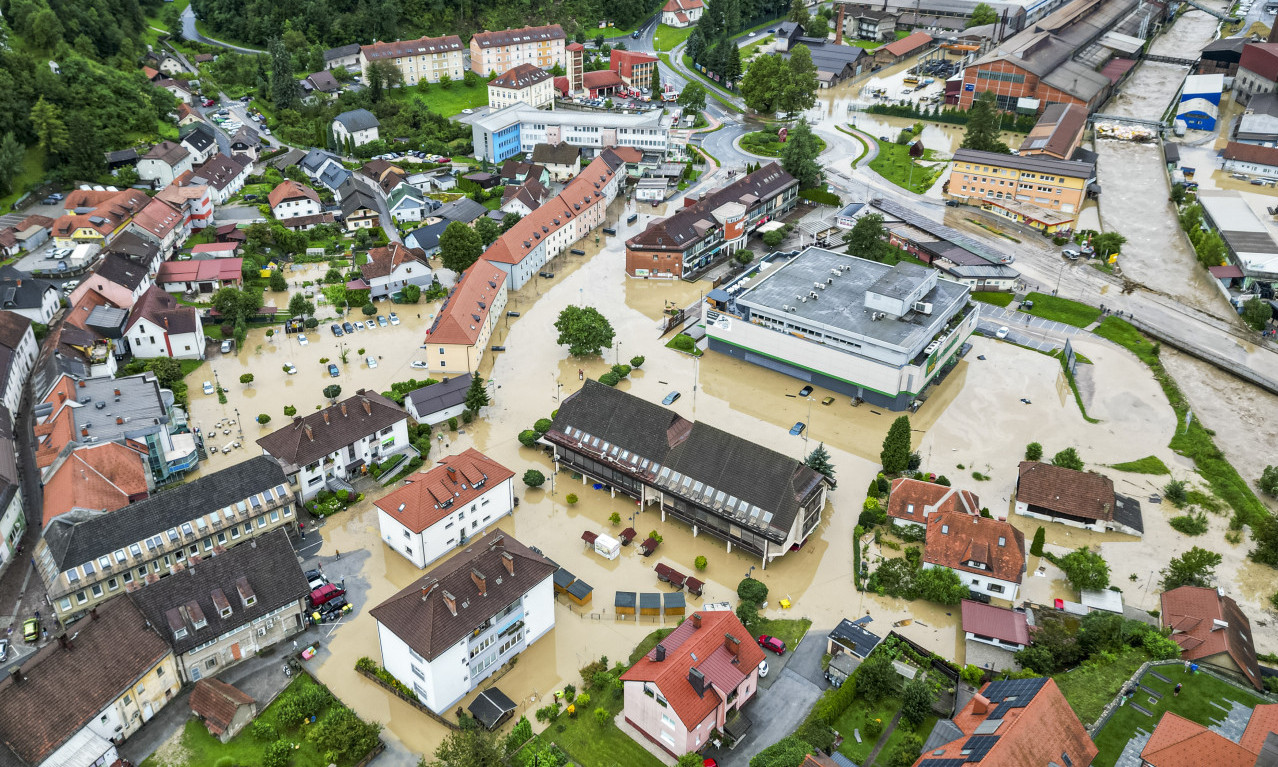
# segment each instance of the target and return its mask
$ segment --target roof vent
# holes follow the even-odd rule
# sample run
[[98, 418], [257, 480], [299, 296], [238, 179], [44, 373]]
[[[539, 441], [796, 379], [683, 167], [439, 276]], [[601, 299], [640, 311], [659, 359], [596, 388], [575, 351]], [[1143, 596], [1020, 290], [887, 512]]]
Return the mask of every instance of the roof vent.
[[654, 650], [654, 662], [664, 662], [666, 654], [666, 649], [664, 645], [658, 642]]

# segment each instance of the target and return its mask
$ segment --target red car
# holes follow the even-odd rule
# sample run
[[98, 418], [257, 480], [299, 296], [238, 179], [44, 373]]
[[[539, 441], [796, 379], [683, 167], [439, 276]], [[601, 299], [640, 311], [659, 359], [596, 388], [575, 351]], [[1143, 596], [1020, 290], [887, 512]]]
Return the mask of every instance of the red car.
[[210, 107], [214, 106], [217, 102], [212, 99], [206, 99], [203, 103], [203, 107]]
[[757, 639], [759, 646], [778, 655], [783, 655], [787, 649], [784, 641], [778, 638], [767, 635], [760, 635]]
[[345, 590], [335, 584], [327, 583], [313, 590], [310, 596], [311, 605], [316, 608], [345, 594]]

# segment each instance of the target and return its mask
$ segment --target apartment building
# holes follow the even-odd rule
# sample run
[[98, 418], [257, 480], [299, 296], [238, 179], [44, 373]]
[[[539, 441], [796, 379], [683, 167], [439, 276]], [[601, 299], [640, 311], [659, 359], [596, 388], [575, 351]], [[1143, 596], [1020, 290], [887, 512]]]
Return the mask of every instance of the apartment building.
[[565, 65], [565, 54], [566, 36], [561, 25], [526, 27], [520, 29], [475, 33], [470, 42], [471, 70], [485, 78], [492, 73], [503, 73], [521, 64], [527, 63], [542, 69], [552, 69], [556, 64]]
[[999, 201], [1008, 199], [1063, 213], [1075, 213], [1081, 209], [1086, 197], [1087, 187], [1096, 177], [1095, 165], [1089, 162], [1060, 160], [1045, 156], [1020, 156], [974, 150], [960, 149], [954, 153], [947, 193], [952, 197], [965, 198], [975, 204], [988, 200]]
[[525, 63], [516, 66], [490, 81], [488, 85], [489, 103], [493, 110], [519, 103], [523, 103], [539, 109], [553, 109], [555, 96], [552, 74], [531, 64]]
[[458, 36], [450, 35], [436, 38], [424, 37], [414, 40], [376, 43], [359, 47], [358, 64], [365, 82], [368, 82], [368, 66], [374, 62], [380, 61], [390, 63], [399, 69], [405, 85], [412, 86], [422, 81], [437, 83], [444, 77], [459, 81], [464, 75], [463, 55], [465, 48]]
[[456, 375], [473, 373], [479, 369], [489, 339], [507, 304], [507, 272], [482, 257], [463, 273], [456, 286], [439, 311], [425, 338], [424, 347], [425, 361], [431, 374]]
[[541, 110], [521, 102], [477, 117], [471, 122], [474, 153], [477, 158], [499, 163], [519, 153], [530, 154], [538, 144], [554, 144], [565, 143], [579, 149], [584, 159], [592, 157], [608, 147], [631, 147], [647, 154], [665, 155], [669, 149], [672, 120], [661, 109], [638, 114], [598, 113]]

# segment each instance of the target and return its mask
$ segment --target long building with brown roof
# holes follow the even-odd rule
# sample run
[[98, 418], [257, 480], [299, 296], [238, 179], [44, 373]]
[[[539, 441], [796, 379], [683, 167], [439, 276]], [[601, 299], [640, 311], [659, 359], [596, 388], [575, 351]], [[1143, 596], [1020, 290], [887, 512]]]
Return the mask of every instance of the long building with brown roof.
[[421, 82], [437, 83], [444, 77], [454, 80], [462, 80], [464, 73], [463, 54], [466, 49], [457, 34], [439, 37], [423, 37], [418, 39], [376, 43], [359, 47], [358, 63], [364, 78], [368, 83], [368, 67], [375, 62], [383, 62], [395, 67], [400, 71], [405, 85], [411, 86]]
[[1015, 510], [1017, 514], [1097, 531], [1111, 530], [1138, 536], [1143, 535], [1143, 521], [1140, 504], [1134, 499], [1116, 494], [1112, 480], [1101, 474], [1076, 470], [1041, 462], [1022, 461], [1019, 466]]
[[556, 64], [565, 65], [566, 34], [559, 24], [475, 33], [470, 42], [471, 70], [484, 77], [494, 73], [501, 74], [518, 65], [527, 63], [542, 69], [552, 69]]

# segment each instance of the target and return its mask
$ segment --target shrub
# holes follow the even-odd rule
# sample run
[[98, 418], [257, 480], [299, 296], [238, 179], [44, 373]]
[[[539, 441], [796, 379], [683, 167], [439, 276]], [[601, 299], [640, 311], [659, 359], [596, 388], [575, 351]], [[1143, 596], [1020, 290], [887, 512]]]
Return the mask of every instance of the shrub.
[[544, 434], [552, 428], [553, 423], [551, 419], [545, 418], [541, 418], [536, 421], [534, 425], [534, 430], [539, 434]]
[[948, 478], [942, 475], [935, 480], [935, 484], [947, 487], [951, 487], [951, 482]]
[[214, 763], [214, 767], [236, 767], [234, 758], [230, 756], [222, 756]]
[[880, 496], [884, 495], [890, 492], [891, 484], [890, 480], [884, 475], [881, 473], [877, 476], [876, 480]]
[[1196, 536], [1206, 533], [1208, 529], [1208, 522], [1205, 513], [1200, 511], [1195, 514], [1193, 513], [1174, 517], [1169, 520], [1169, 524], [1176, 530], [1188, 536]]
[[610, 721], [611, 717], [606, 709], [601, 707], [596, 707], [593, 712], [593, 715], [597, 723], [600, 727], [604, 727]]
[[1037, 461], [1041, 460], [1043, 453], [1043, 448], [1041, 444], [1037, 442], [1032, 442], [1027, 445], [1025, 453], [1025, 459], [1028, 461]]
[[576, 504], [579, 499], [577, 495], [571, 493], [566, 496], [566, 502], [571, 505]]
[[562, 690], [564, 699], [568, 702], [573, 702], [576, 697], [576, 687], [572, 684], [566, 684]]
[[864, 730], [867, 737], [871, 739], [877, 739], [882, 732], [884, 725], [881, 718], [872, 718], [867, 716], [865, 723]]
[[538, 434], [532, 429], [520, 432], [518, 436], [518, 440], [524, 447], [534, 447], [538, 438]]
[[450, 431], [457, 431], [458, 427], [458, 421], [456, 417], [449, 417], [448, 424]]
[[623, 379], [629, 376], [631, 369], [629, 365], [618, 364], [611, 367], [611, 372], [618, 376], [619, 379]]
[[699, 571], [703, 571], [707, 568], [708, 564], [707, 558], [703, 555], [699, 555], [694, 559], [694, 564], [695, 568]]
[[1181, 480], [1170, 480], [1163, 488], [1165, 498], [1173, 503], [1178, 509], [1185, 505], [1188, 496], [1185, 482]]
[[262, 763], [262, 767], [285, 767], [291, 762], [292, 746], [288, 741], [281, 739], [268, 745], [263, 755]]
[[600, 375], [599, 382], [611, 387], [615, 387], [622, 379], [614, 373], [610, 371]]
[[264, 425], [270, 422], [271, 416], [267, 414], [263, 413], [258, 415], [256, 419], [259, 424]]
[[464, 424], [468, 424], [472, 423], [475, 417], [473, 413], [469, 410], [464, 410], [462, 414], [462, 421]]
[[291, 417], [295, 415], [297, 411], [296, 407], [291, 405], [286, 405], [283, 410], [285, 417]]
[[250, 729], [250, 733], [255, 740], [266, 742], [272, 742], [278, 739], [278, 733], [276, 728], [270, 723], [260, 719], [252, 723]]
[[376, 306], [370, 303], [364, 305], [361, 310], [363, 314], [370, 317], [376, 314], [377, 312]]
[[309, 329], [313, 329], [318, 327], [318, 319], [314, 317], [309, 317], [304, 321], [305, 328]]
[[533, 469], [528, 469], [523, 476], [523, 481], [527, 487], [534, 488], [540, 487], [546, 480], [545, 475], [540, 471]]
[[247, 373], [240, 375], [239, 380], [242, 384], [249, 385], [254, 381], [255, 376], [251, 373]]
[[631, 367], [636, 369], [641, 368], [645, 361], [645, 356], [636, 356], [631, 358], [630, 363]]
[[652, 529], [647, 537], [651, 538], [659, 544], [664, 540], [662, 535], [658, 533], [657, 529]]
[[621, 517], [618, 512], [614, 512], [610, 515], [609, 520], [613, 525], [617, 525], [621, 523]]
[[688, 335], [680, 333], [670, 342], [670, 346], [677, 350], [692, 353], [695, 348], [695, 341]]
[[1033, 556], [1043, 556], [1043, 549], [1045, 542], [1045, 527], [1039, 526], [1034, 535], [1030, 551]]

